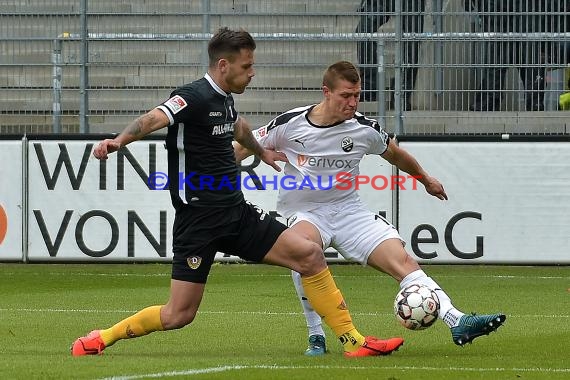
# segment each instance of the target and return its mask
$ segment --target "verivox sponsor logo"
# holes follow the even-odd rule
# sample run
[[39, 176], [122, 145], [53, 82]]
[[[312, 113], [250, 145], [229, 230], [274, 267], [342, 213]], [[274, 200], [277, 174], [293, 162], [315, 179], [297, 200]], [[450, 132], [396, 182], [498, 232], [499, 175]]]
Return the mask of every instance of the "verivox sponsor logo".
[[297, 163], [299, 166], [316, 167], [330, 168], [343, 169], [350, 169], [354, 166], [352, 160], [344, 159], [332, 159], [320, 157], [315, 157], [303, 155], [299, 154], [297, 158]]

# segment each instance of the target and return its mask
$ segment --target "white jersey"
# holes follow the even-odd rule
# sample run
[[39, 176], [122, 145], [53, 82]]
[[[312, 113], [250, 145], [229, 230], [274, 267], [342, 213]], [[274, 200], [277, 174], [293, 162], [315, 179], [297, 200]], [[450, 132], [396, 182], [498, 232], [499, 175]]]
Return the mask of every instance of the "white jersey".
[[355, 176], [359, 174], [359, 163], [365, 154], [381, 154], [386, 151], [389, 141], [389, 136], [380, 126], [376, 120], [368, 118], [357, 112], [353, 118], [333, 125], [321, 126], [313, 124], [308, 120], [307, 115], [316, 105], [312, 105], [293, 109], [275, 118], [268, 124], [254, 131], [253, 134], [263, 147], [285, 153], [289, 161], [284, 167], [284, 176], [280, 181], [277, 211], [287, 219], [300, 210], [309, 211], [326, 204], [358, 198], [354, 184]]

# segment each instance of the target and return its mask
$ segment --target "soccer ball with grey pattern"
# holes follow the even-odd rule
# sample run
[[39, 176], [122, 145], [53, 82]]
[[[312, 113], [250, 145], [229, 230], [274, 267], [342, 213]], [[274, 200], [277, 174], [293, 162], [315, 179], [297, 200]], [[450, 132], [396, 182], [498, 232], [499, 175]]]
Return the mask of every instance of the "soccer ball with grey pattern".
[[422, 330], [431, 326], [437, 319], [440, 305], [438, 297], [433, 289], [421, 284], [412, 284], [399, 291], [394, 302], [394, 311], [396, 318], [403, 327], [412, 330]]

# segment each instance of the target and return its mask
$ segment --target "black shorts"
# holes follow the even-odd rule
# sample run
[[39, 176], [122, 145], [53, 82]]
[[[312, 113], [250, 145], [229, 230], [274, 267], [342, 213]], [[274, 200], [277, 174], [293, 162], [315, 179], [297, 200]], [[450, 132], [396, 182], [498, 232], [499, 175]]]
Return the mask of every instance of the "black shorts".
[[216, 252], [234, 255], [248, 261], [261, 262], [281, 234], [287, 227], [256, 206], [246, 202], [241, 202], [238, 206], [213, 208], [205, 207], [182, 207], [177, 210], [173, 228], [173, 254], [172, 279], [198, 283], [206, 283]]

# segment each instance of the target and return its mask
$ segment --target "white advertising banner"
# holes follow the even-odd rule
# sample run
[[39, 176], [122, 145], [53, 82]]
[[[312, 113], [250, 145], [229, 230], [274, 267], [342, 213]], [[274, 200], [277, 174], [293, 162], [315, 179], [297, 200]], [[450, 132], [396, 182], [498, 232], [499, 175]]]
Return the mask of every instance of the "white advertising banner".
[[23, 193], [22, 184], [22, 150], [23, 144], [21, 140], [14, 140], [12, 141], [2, 141], [0, 151], [0, 177], [2, 180], [2, 186], [0, 186], [0, 261], [22, 261], [23, 257], [23, 251], [22, 247], [23, 239], [22, 218], [24, 206], [22, 197]]
[[457, 263], [570, 264], [570, 144], [562, 142], [506, 142], [404, 142], [400, 145], [413, 154], [427, 171], [441, 181], [449, 197], [449, 201], [441, 201], [422, 191], [399, 191], [399, 231], [408, 244], [407, 248], [416, 258], [435, 263]]
[[98, 141], [73, 140], [55, 141], [30, 140], [29, 145], [29, 180], [28, 213], [29, 237], [28, 260], [71, 261], [76, 260], [99, 261], [171, 260], [171, 234], [173, 211], [167, 190], [150, 190], [147, 183], [150, 173], [166, 172], [166, 152], [161, 141], [143, 141], [130, 144], [126, 150], [110, 155], [108, 161], [99, 161], [92, 156], [93, 145]]
[[[570, 264], [570, 144], [562, 142], [404, 142], [400, 144], [415, 156], [428, 172], [441, 180], [450, 198], [446, 201], [440, 201], [424, 192], [423, 186], [404, 176], [392, 176], [392, 167], [380, 157], [368, 156], [362, 161], [360, 195], [369, 208], [393, 221], [392, 208], [393, 196], [398, 196], [399, 214], [398, 227], [410, 253], [422, 262], [457, 263]], [[31, 261], [170, 261], [174, 213], [167, 190], [150, 190], [148, 184], [149, 176], [160, 182], [160, 173], [166, 176], [166, 151], [161, 140], [146, 140], [130, 144], [125, 151], [111, 155], [108, 161], [97, 161], [91, 153], [96, 140], [29, 140], [28, 145], [27, 208], [22, 204], [22, 146], [20, 141], [3, 141], [0, 155], [9, 165], [2, 165], [2, 175], [12, 186], [1, 186], [0, 205], [6, 217], [0, 211], [0, 238], [3, 226], [7, 226], [4, 238], [0, 240], [0, 261], [22, 260], [22, 210], [27, 209], [27, 258]], [[245, 198], [280, 219], [276, 209], [277, 194], [283, 175], [257, 160], [250, 158], [242, 164], [241, 183]], [[334, 250], [327, 250], [328, 261], [342, 260]], [[219, 253], [216, 260], [236, 260]], [[266, 185], [261, 191], [260, 182]]]

